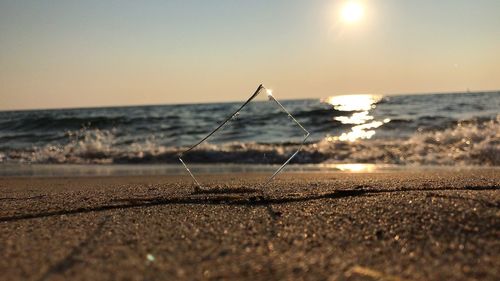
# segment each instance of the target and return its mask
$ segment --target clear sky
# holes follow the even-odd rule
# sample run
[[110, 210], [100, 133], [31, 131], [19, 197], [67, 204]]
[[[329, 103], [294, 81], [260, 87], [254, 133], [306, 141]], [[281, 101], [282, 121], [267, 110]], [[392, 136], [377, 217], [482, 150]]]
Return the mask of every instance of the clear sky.
[[500, 0], [358, 0], [363, 15], [353, 22], [342, 17], [347, 0], [177, 0], [140, 1], [132, 0], [0, 0], [0, 110], [14, 109], [75, 107], [147, 104], [210, 102], [244, 100], [260, 82], [273, 89], [277, 98], [318, 98], [332, 95], [362, 93], [385, 94], [487, 90], [500, 90]]

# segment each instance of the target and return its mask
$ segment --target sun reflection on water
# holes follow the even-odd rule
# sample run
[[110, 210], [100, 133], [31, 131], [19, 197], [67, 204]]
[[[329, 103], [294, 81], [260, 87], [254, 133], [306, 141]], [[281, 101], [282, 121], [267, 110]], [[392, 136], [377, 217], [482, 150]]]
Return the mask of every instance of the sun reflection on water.
[[333, 119], [340, 122], [343, 124], [355, 125], [348, 132], [344, 132], [339, 136], [328, 136], [327, 141], [334, 141], [336, 140], [353, 142], [360, 139], [370, 139], [376, 134], [375, 129], [390, 121], [390, 119], [379, 120], [375, 120], [374, 116], [370, 115], [370, 111], [376, 108], [376, 104], [382, 99], [382, 96], [365, 94], [366, 95], [342, 95], [330, 97], [324, 100], [324, 102], [332, 105], [335, 110], [351, 113], [346, 116], [338, 116]]
[[328, 97], [325, 101], [327, 103], [333, 105], [334, 109], [341, 111], [366, 111], [375, 108], [375, 104], [381, 100], [382, 96], [366, 94], [360, 95], [341, 95]]
[[358, 173], [361, 172], [371, 172], [375, 171], [377, 167], [375, 164], [370, 164], [357, 163], [353, 164], [338, 164], [337, 163], [336, 168], [342, 171]]

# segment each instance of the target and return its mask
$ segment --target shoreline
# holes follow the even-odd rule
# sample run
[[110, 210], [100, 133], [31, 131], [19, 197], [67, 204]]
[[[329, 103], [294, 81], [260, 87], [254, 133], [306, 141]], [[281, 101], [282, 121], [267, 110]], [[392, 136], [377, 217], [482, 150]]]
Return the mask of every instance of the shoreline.
[[[173, 176], [180, 176], [187, 175], [187, 170], [180, 164], [63, 164], [23, 164], [5, 163], [0, 165], [0, 177], [82, 177], [105, 176], [160, 176], [164, 175]], [[489, 166], [457, 165], [453, 166], [441, 165], [405, 165], [389, 164], [357, 163], [325, 163], [321, 164], [288, 164], [282, 173], [374, 173], [420, 171], [459, 171], [482, 170], [495, 170], [500, 171], [500, 166]], [[272, 174], [281, 164], [270, 165], [266, 164], [230, 164], [222, 163], [220, 164], [189, 164], [191, 171], [196, 174], [233, 174], [256, 173], [267, 173]]]
[[0, 233], [0, 280], [48, 280], [56, 279], [87, 280], [174, 279], [178, 280], [223, 279], [261, 280], [278, 279], [331, 280], [499, 280], [500, 250], [498, 226], [500, 222], [500, 175], [496, 169], [475, 169], [458, 171], [429, 170], [368, 173], [287, 173], [279, 175], [261, 194], [259, 187], [265, 174], [212, 174], [203, 178], [210, 191], [194, 192], [190, 176], [30, 177], [0, 177], [0, 225], [2, 229]]

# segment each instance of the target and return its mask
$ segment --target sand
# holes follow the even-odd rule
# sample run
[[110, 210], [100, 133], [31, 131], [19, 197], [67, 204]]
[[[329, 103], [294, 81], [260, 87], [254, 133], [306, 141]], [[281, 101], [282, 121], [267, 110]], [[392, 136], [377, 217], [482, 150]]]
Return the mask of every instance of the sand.
[[24, 178], [0, 178], [0, 280], [199, 280], [203, 279], [254, 280], [302, 279], [307, 280], [500, 280], [500, 170], [477, 170], [398, 172], [362, 174], [333, 173], [283, 174], [265, 189], [264, 195], [254, 189], [262, 179], [262, 175], [214, 175], [202, 178], [216, 191], [193, 193], [190, 178], [181, 176], [148, 177]]

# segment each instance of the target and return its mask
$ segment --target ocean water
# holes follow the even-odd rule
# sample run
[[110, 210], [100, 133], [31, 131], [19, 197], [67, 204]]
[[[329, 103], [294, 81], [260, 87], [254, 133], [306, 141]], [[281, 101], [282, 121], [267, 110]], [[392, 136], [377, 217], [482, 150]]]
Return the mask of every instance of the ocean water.
[[[296, 164], [347, 164], [358, 163], [402, 165], [445, 165], [460, 166], [467, 165], [500, 166], [500, 92], [466, 93], [390, 96], [366, 95], [333, 96], [320, 99], [290, 100], [279, 100], [311, 134], [301, 151], [292, 162]], [[0, 112], [0, 166], [23, 164], [178, 164], [178, 154], [201, 139], [235, 111], [247, 97], [243, 95], [239, 103], [198, 104], [51, 110], [11, 111]], [[286, 160], [300, 146], [305, 133], [282, 111], [271, 101], [261, 99], [252, 102], [211, 138], [186, 155], [186, 161], [193, 164], [217, 163], [222, 164], [279, 164]]]

